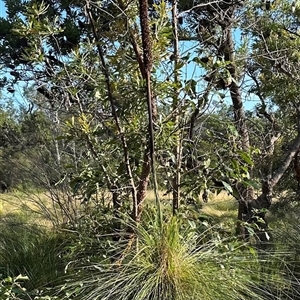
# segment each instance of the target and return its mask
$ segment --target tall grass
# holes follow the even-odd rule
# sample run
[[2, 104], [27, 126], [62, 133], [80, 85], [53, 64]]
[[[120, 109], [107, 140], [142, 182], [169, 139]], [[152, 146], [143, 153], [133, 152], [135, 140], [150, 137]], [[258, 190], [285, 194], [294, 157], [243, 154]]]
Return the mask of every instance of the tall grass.
[[281, 299], [291, 299], [295, 300], [300, 299], [300, 252], [299, 248], [300, 234], [300, 225], [299, 220], [300, 210], [299, 203], [290, 203], [278, 203], [279, 209], [278, 211], [272, 211], [272, 224], [271, 222], [272, 230], [272, 234], [274, 245], [281, 254], [281, 258], [285, 263], [283, 268], [284, 272], [283, 276], [285, 281], [290, 283], [289, 288], [285, 290], [286, 298]]
[[0, 235], [0, 273], [5, 277], [15, 277], [20, 274], [28, 276], [29, 280], [25, 282], [27, 290], [32, 290], [37, 288], [53, 286], [57, 281], [61, 274], [63, 274], [64, 266], [60, 257], [63, 242], [62, 237], [57, 235], [34, 224], [26, 224], [26, 218], [20, 214], [13, 214], [2, 217], [0, 224], [1, 228]]
[[[20, 213], [3, 216], [0, 222], [0, 274], [15, 277], [20, 274], [28, 276], [29, 280], [24, 283], [29, 292], [41, 288], [53, 288], [60, 291], [58, 295], [60, 299], [85, 300], [210, 300], [246, 300], [300, 299], [299, 262], [297, 249], [300, 229], [296, 224], [285, 225], [286, 231], [278, 227], [278, 234], [274, 230], [273, 235], [287, 245], [272, 246], [258, 251], [236, 239], [221, 226], [225, 222], [210, 226], [208, 222], [196, 217], [191, 220], [188, 214], [179, 213], [177, 217], [168, 218], [168, 211], [165, 212], [163, 224], [158, 223], [155, 208], [146, 206], [140, 225], [130, 221], [123, 221], [119, 235], [119, 241], [115, 239], [113, 220], [104, 221], [109, 215], [101, 210], [93, 218], [89, 215], [82, 219], [83, 224], [77, 227], [77, 233], [66, 253], [64, 237], [51, 233], [50, 228], [45, 229], [31, 222], [31, 216]], [[217, 210], [234, 211], [234, 206], [227, 207], [224, 200]], [[63, 258], [68, 259], [69, 263], [65, 270]], [[122, 216], [122, 220], [128, 220], [128, 216]], [[66, 269], [68, 271], [67, 277], [63, 274]], [[292, 260], [296, 263], [285, 263]], [[218, 216], [214, 217], [220, 221]]]
[[258, 257], [253, 249], [249, 248], [235, 240], [220, 240], [217, 236], [207, 242], [206, 231], [199, 235], [195, 230], [185, 227], [179, 219], [172, 218], [162, 224], [162, 228], [158, 227], [154, 221], [151, 226], [142, 225], [131, 226], [135, 234], [135, 239], [131, 246], [124, 249], [123, 245], [119, 246], [124, 251], [120, 253], [121, 259], [111, 263], [103, 262], [88, 264], [84, 267], [77, 270], [71, 270], [69, 281], [65, 288], [74, 299], [89, 300], [181, 300], [213, 300], [220, 299], [224, 300], [265, 299], [263, 293], [257, 293], [262, 290], [264, 280], [268, 279], [276, 283], [280, 281], [274, 269], [271, 273], [266, 263], [263, 270]]

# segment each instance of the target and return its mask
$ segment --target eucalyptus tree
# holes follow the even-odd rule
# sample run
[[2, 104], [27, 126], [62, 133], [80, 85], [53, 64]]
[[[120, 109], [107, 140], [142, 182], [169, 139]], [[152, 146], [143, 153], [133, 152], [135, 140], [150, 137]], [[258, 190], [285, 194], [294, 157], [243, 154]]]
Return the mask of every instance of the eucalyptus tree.
[[[291, 189], [297, 193], [297, 180], [294, 176], [295, 171], [297, 171], [298, 153], [300, 145], [299, 116], [299, 100], [298, 94], [299, 78], [298, 74], [299, 68], [298, 52], [299, 48], [299, 37], [297, 32], [299, 27], [299, 8], [296, 2], [291, 3], [287, 1], [283, 1], [279, 3], [274, 3], [269, 7], [262, 6], [262, 4], [254, 2], [251, 8], [247, 7], [246, 16], [242, 24], [245, 34], [251, 39], [252, 43], [251, 59], [248, 66], [247, 73], [253, 82], [251, 90], [261, 102], [257, 107], [257, 112], [259, 117], [264, 119], [268, 123], [269, 130], [267, 135], [265, 135], [265, 146], [262, 150], [260, 157], [261, 161], [265, 162], [265, 166], [260, 170], [263, 177], [268, 179], [271, 192], [274, 188], [281, 189], [277, 187], [282, 178], [287, 180], [290, 184], [283, 187]], [[251, 22], [252, 26], [248, 26]]]
[[[297, 94], [297, 25], [298, 6], [287, 2], [275, 3], [250, 1], [246, 2], [242, 1], [179, 1], [180, 16], [184, 19], [180, 38], [184, 40], [190, 40], [199, 42], [197, 60], [206, 71], [202, 79], [207, 82], [206, 89], [206, 96], [211, 94], [226, 95], [230, 96], [233, 111], [232, 120], [239, 136], [231, 144], [231, 154], [225, 163], [228, 169], [233, 171], [219, 173], [225, 189], [229, 181], [233, 194], [239, 203], [238, 219], [243, 222], [249, 222], [255, 218], [255, 213], [259, 212], [257, 216], [264, 218], [264, 210], [270, 207], [274, 188], [288, 169], [292, 160], [300, 146], [297, 132], [291, 123], [286, 122], [279, 117], [286, 113], [296, 118], [298, 109], [296, 100]], [[256, 117], [248, 117], [245, 111], [245, 106], [247, 95], [250, 95], [261, 103], [256, 106]], [[279, 157], [278, 147], [282, 145], [283, 140], [288, 140], [289, 146], [283, 156]], [[264, 129], [259, 134], [263, 143], [258, 144], [256, 139], [251, 138], [262, 124]], [[255, 197], [254, 192], [257, 187], [257, 179], [261, 180], [261, 193], [260, 197]], [[222, 156], [219, 155], [220, 169], [222, 169]], [[253, 119], [257, 125], [253, 127]], [[202, 104], [203, 99], [199, 98]]]
[[[235, 126], [239, 137], [236, 143], [231, 144], [233, 147], [231, 157], [228, 162], [231, 166], [232, 172], [222, 172], [227, 178], [222, 181], [226, 188], [232, 189], [231, 191], [237, 199], [239, 204], [239, 208], [238, 217], [240, 221], [248, 221], [251, 217], [251, 213], [252, 209], [250, 204], [254, 196], [254, 190], [252, 185], [246, 179], [250, 179], [250, 170], [254, 164], [251, 159], [252, 153], [243, 100], [243, 91], [240, 82], [242, 79], [246, 60], [243, 56], [247, 55], [246, 49], [236, 48], [234, 39], [234, 33], [239, 27], [240, 18], [244, 11], [244, 3], [240, 1], [218, 1], [214, 2], [206, 1], [189, 1], [179, 1], [179, 6], [182, 16], [186, 22], [186, 26], [182, 31], [183, 38], [197, 40], [199, 44], [197, 60], [205, 71], [203, 78], [206, 83], [205, 94], [206, 102], [210, 94], [216, 94], [224, 98], [224, 92], [228, 91], [232, 102], [233, 112], [233, 123]], [[200, 98], [198, 106], [202, 104], [204, 100]], [[199, 106], [195, 111], [195, 115], [199, 110]], [[207, 172], [208, 177], [213, 175]]]

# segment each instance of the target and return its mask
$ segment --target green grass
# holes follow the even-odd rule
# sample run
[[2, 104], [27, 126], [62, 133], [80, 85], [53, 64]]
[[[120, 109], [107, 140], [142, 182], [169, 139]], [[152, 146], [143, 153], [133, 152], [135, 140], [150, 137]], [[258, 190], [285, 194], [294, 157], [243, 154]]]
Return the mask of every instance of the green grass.
[[211, 231], [200, 234], [194, 229], [186, 226], [180, 219], [173, 218], [163, 223], [162, 229], [156, 224], [154, 216], [149, 216], [150, 224], [141, 224], [137, 227], [130, 225], [135, 234], [135, 239], [130, 239], [131, 244], [124, 248], [124, 244], [114, 245], [115, 249], [120, 248], [119, 259], [113, 262], [101, 261], [88, 264], [76, 271], [76, 275], [71, 268], [66, 289], [77, 300], [159, 300], [213, 300], [217, 299], [228, 300], [265, 299], [256, 292], [262, 289], [264, 279], [277, 284], [278, 275], [265, 264], [262, 271], [261, 262], [253, 249], [234, 239], [221, 240], [218, 235], [212, 238]]
[[[77, 232], [77, 239], [73, 239], [67, 252], [65, 236], [53, 233], [51, 223], [40, 227], [44, 215], [37, 212], [32, 200], [40, 201], [51, 210], [51, 203], [41, 195], [36, 198], [32, 195], [18, 194], [5, 194], [2, 198], [2, 214], [0, 214], [0, 272], [6, 276], [16, 277], [20, 274], [29, 276], [29, 280], [25, 282], [25, 287], [30, 291], [37, 289], [52, 288], [63, 291], [60, 295], [63, 299], [84, 300], [201, 300], [221, 299], [226, 300], [294, 299], [292, 295], [297, 295], [298, 264], [286, 264], [285, 260], [300, 260], [297, 256], [286, 252], [282, 245], [278, 251], [275, 244], [272, 249], [256, 251], [235, 238], [230, 229], [235, 224], [237, 212], [237, 203], [225, 193], [212, 197], [201, 209], [191, 206], [183, 206], [177, 218], [170, 218], [170, 206], [167, 198], [163, 198], [164, 208], [164, 222], [160, 228], [156, 220], [156, 211], [150, 193], [142, 217], [142, 223], [137, 226], [128, 221], [124, 222], [120, 241], [114, 241], [108, 236], [100, 236], [98, 231], [92, 232], [92, 220], [87, 216], [85, 231]], [[279, 223], [277, 236], [286, 229], [285, 241], [295, 248], [299, 240], [297, 225], [286, 225]], [[101, 220], [96, 218], [93, 222], [102, 226]], [[214, 221], [204, 221], [207, 215]], [[64, 272], [66, 265], [68, 273], [66, 279]], [[61, 258], [68, 258], [66, 262]]]
[[25, 283], [28, 290], [49, 286], [53, 286], [58, 279], [63, 273], [64, 266], [60, 256], [64, 243], [62, 237], [53, 233], [48, 229], [42, 228], [35, 224], [27, 223], [28, 219], [20, 214], [9, 214], [1, 218], [0, 223], [1, 228], [0, 235], [0, 272], [5, 277], [15, 277], [21, 274], [29, 277], [29, 280]]

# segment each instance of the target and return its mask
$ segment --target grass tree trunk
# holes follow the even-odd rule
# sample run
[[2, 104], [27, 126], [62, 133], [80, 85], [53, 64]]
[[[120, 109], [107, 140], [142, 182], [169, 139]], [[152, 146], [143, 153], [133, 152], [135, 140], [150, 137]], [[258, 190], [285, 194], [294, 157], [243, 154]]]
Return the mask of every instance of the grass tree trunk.
[[[147, 144], [144, 151], [142, 169], [139, 175], [139, 180], [137, 184], [136, 196], [133, 200], [133, 210], [132, 215], [135, 220], [139, 221], [142, 211], [142, 204], [146, 197], [149, 182], [151, 173], [151, 165], [153, 168], [154, 160], [154, 137], [153, 124], [156, 120], [157, 116], [157, 108], [156, 101], [151, 89], [151, 84], [152, 56], [152, 45], [148, 13], [149, 9], [147, 1], [139, 0], [139, 13], [142, 38], [142, 50], [140, 47], [138, 40], [137, 34], [134, 29], [130, 27], [130, 24], [127, 24], [127, 28], [130, 38], [130, 42], [134, 51], [141, 75], [145, 82], [145, 91], [148, 110], [149, 123]], [[125, 11], [126, 7], [124, 1], [118, 0], [118, 4], [121, 9]]]

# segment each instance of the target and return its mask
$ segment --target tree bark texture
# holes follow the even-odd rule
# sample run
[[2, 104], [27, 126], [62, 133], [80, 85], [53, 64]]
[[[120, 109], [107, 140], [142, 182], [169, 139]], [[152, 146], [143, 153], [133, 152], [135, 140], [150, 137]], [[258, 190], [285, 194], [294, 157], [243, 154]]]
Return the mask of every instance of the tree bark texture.
[[157, 207], [159, 211], [159, 218], [161, 221], [161, 216], [160, 205], [157, 192], [157, 184], [155, 168], [155, 156], [154, 133], [154, 128], [153, 124], [156, 120], [157, 116], [157, 110], [155, 97], [153, 95], [151, 87], [151, 74], [153, 62], [152, 52], [152, 48], [151, 33], [149, 25], [148, 6], [148, 0], [139, 0], [139, 10], [140, 22], [142, 38], [143, 60], [143, 70], [140, 71], [145, 77], [146, 92], [146, 96], [148, 111], [148, 119], [149, 123], [148, 128], [148, 144], [145, 151], [144, 156], [144, 161], [141, 174], [139, 186], [138, 187], [137, 200], [135, 204], [137, 208], [135, 218], [138, 222], [139, 221], [142, 209], [142, 203], [145, 198], [146, 193], [151, 171], [152, 170], [154, 185], [154, 189], [156, 197]]

